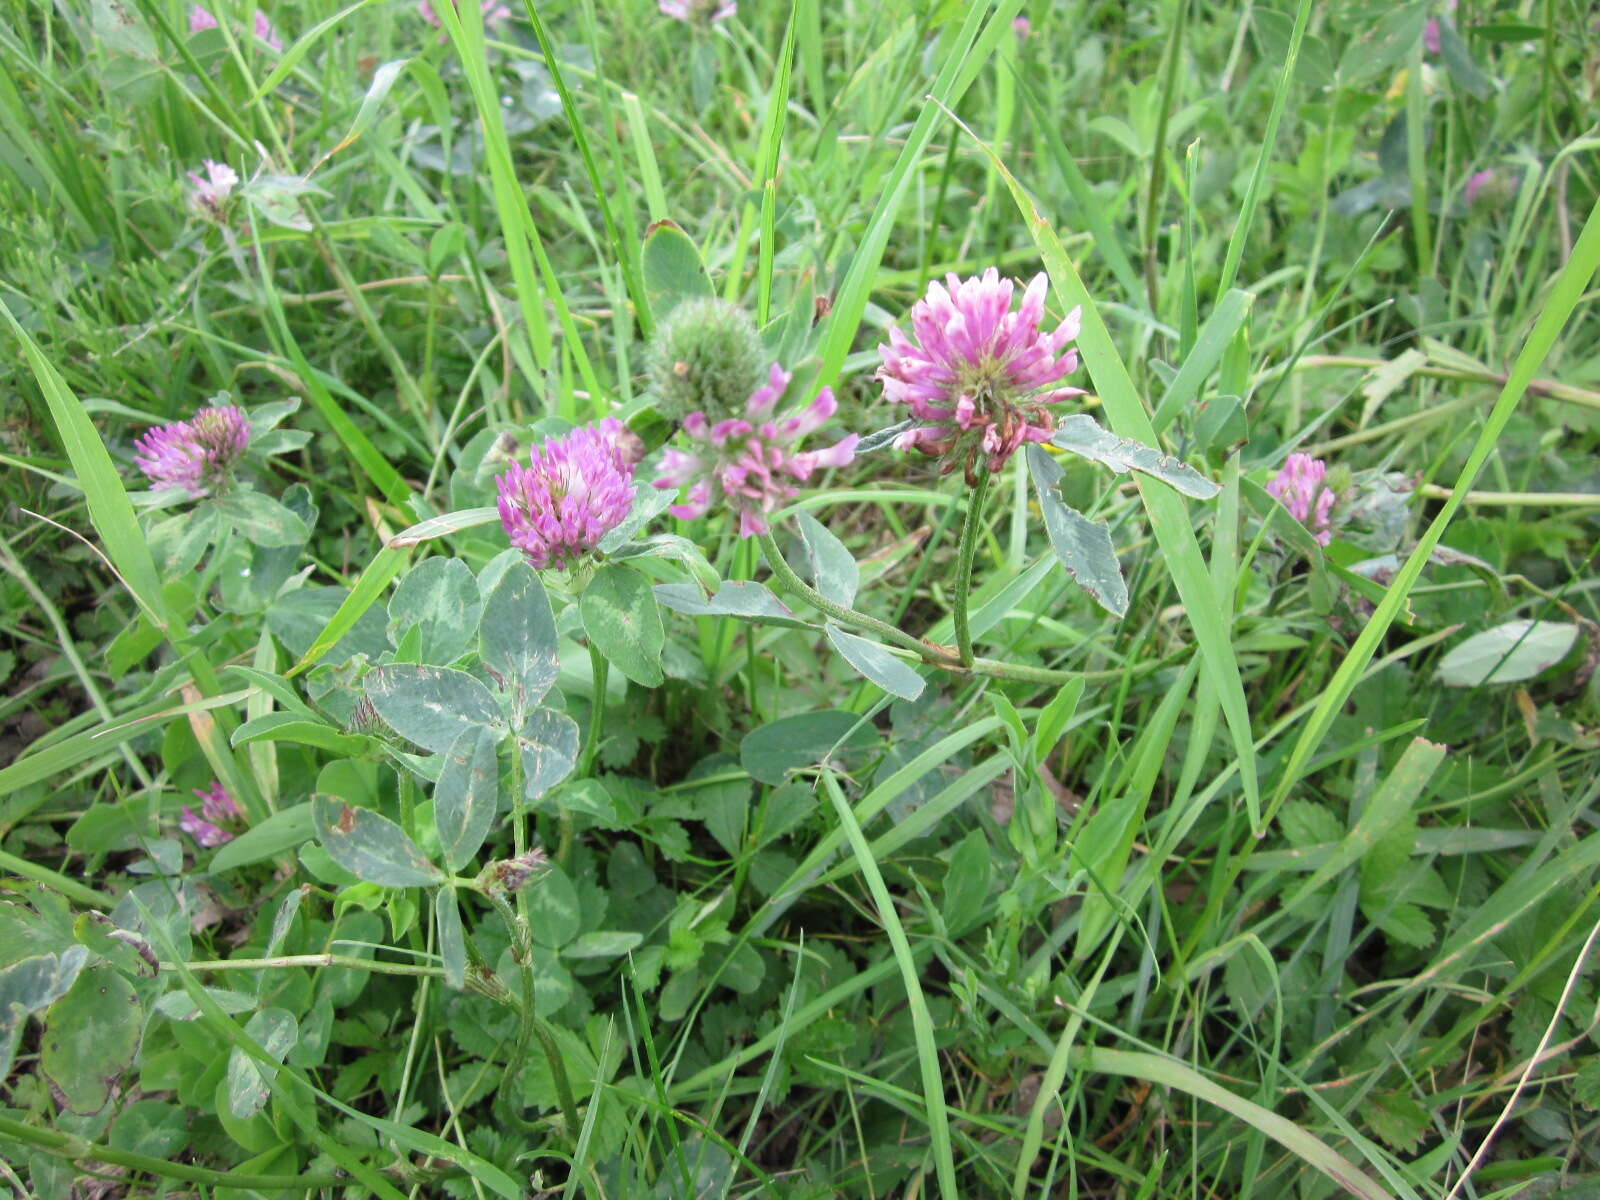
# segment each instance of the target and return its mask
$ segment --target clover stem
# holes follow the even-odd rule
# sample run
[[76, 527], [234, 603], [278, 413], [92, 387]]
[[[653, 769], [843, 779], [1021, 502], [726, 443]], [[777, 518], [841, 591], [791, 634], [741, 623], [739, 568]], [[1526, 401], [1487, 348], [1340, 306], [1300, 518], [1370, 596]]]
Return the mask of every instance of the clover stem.
[[960, 664], [967, 669], [972, 669], [975, 663], [968, 613], [968, 607], [972, 570], [984, 505], [990, 481], [990, 472], [987, 462], [980, 464], [976, 482], [971, 491], [959, 541], [952, 616]]

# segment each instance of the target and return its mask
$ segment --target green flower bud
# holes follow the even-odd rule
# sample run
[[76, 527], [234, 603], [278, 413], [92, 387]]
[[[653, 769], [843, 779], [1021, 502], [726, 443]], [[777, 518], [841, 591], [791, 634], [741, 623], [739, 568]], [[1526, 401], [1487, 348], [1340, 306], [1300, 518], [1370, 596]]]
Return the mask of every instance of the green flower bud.
[[753, 321], [744, 310], [718, 298], [684, 300], [672, 310], [657, 330], [648, 357], [649, 379], [662, 415], [678, 421], [693, 411], [703, 411], [712, 422], [744, 412], [749, 396], [763, 383], [764, 350]]

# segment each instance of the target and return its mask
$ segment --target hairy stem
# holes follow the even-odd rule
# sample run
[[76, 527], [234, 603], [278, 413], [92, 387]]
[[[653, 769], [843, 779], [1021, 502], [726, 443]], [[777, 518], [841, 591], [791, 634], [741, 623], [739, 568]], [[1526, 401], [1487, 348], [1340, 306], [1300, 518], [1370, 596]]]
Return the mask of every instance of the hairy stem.
[[958, 653], [962, 667], [971, 670], [975, 663], [968, 614], [968, 605], [973, 564], [982, 516], [990, 480], [989, 466], [985, 463], [980, 466], [977, 481], [971, 492], [960, 536], [952, 615]]

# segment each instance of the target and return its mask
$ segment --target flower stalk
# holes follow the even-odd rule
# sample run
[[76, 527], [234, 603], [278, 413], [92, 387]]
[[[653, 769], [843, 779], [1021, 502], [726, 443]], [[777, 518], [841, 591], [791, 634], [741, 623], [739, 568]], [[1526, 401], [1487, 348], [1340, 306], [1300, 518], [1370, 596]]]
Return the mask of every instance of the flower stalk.
[[972, 570], [983, 512], [991, 477], [991, 473], [987, 463], [979, 462], [975, 486], [971, 490], [958, 546], [957, 572], [952, 607], [952, 615], [958, 655], [963, 668], [970, 670], [975, 664], [968, 612]]

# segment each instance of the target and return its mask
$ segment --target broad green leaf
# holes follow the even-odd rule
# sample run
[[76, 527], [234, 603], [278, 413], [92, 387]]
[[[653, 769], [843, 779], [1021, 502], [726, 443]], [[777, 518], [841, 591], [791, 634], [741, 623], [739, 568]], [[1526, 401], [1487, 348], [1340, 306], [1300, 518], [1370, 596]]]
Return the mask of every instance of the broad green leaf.
[[1201, 499], [1210, 499], [1219, 493], [1220, 487], [1178, 459], [1131, 439], [1117, 436], [1102, 428], [1093, 418], [1083, 414], [1073, 414], [1062, 419], [1051, 439], [1053, 445], [1120, 473], [1138, 471], [1158, 479], [1184, 494]]
[[568, 776], [575, 767], [580, 747], [580, 737], [577, 723], [565, 714], [541, 707], [529, 713], [516, 737], [523, 764], [525, 797], [530, 800], [537, 799]]
[[1037, 446], [1028, 446], [1027, 461], [1032, 475], [1051, 544], [1059, 560], [1073, 580], [1105, 608], [1119, 617], [1125, 615], [1129, 599], [1109, 530], [1102, 524], [1092, 521], [1067, 505], [1061, 498], [1059, 484], [1064, 472], [1051, 456]]
[[518, 561], [508, 567], [485, 601], [479, 631], [483, 662], [511, 692], [517, 711], [522, 712], [537, 704], [553, 686], [559, 674], [558, 637], [549, 599], [537, 574], [526, 562]]
[[262, 493], [251, 490], [234, 490], [209, 502], [215, 511], [249, 542], [263, 548], [292, 547], [304, 545], [311, 531], [301, 517], [284, 505]]
[[823, 710], [789, 716], [752, 731], [743, 738], [740, 747], [740, 760], [745, 770], [758, 781], [775, 785], [785, 783], [789, 771], [815, 766], [837, 746], [842, 751], [870, 745], [877, 739], [876, 730], [856, 714], [840, 710]]
[[69, 1109], [78, 1113], [98, 1113], [110, 1099], [111, 1090], [134, 1060], [143, 1024], [143, 1011], [131, 983], [117, 970], [104, 964], [80, 972], [69, 990], [48, 1007], [40, 1059], [42, 1069], [63, 1096]]
[[698, 545], [684, 537], [675, 534], [661, 533], [631, 542], [617, 548], [610, 556], [613, 561], [624, 561], [635, 558], [658, 558], [675, 560], [683, 564], [701, 587], [710, 590], [720, 586], [722, 581]]
[[382, 886], [399, 888], [429, 886], [440, 882], [443, 876], [397, 824], [377, 812], [319, 796], [312, 801], [317, 834], [323, 846], [336, 863], [359, 878]]
[[844, 544], [818, 521], [807, 513], [801, 512], [795, 518], [807, 562], [806, 574], [810, 575], [817, 590], [826, 598], [844, 607], [852, 606], [859, 584], [859, 567]]
[[1436, 676], [1444, 684], [1457, 687], [1477, 687], [1522, 681], [1532, 678], [1565, 658], [1577, 640], [1579, 629], [1575, 624], [1518, 619], [1510, 621], [1470, 637], [1450, 650], [1437, 665]]
[[434, 790], [435, 816], [441, 847], [447, 867], [458, 872], [471, 861], [491, 831], [498, 806], [499, 766], [495, 749], [500, 738], [491, 730], [481, 726], [463, 730], [448, 750]]
[[665, 637], [657, 602], [647, 579], [635, 569], [618, 564], [608, 564], [600, 569], [585, 588], [579, 604], [586, 636], [611, 665], [632, 681], [646, 687], [659, 686], [663, 681], [661, 658]]
[[297, 847], [313, 837], [315, 830], [311, 803], [307, 801], [275, 813], [218, 849], [211, 860], [210, 871], [215, 874], [271, 858]]
[[880, 644], [844, 631], [833, 624], [827, 624], [826, 634], [836, 651], [857, 671], [869, 680], [891, 694], [906, 700], [915, 700], [922, 694], [926, 682], [916, 670], [902, 661]]
[[[258, 1113], [270, 1097], [270, 1085], [276, 1073], [274, 1068], [262, 1063], [236, 1045], [230, 1052], [226, 1081], [227, 1107], [235, 1118], [245, 1120]], [[299, 1038], [298, 1024], [293, 1014], [282, 1008], [272, 1007], [255, 1012], [244, 1027], [244, 1032], [256, 1041], [269, 1057], [280, 1063]]]
[[457, 898], [453, 887], [445, 886], [437, 889], [434, 898], [439, 949], [447, 986], [460, 990], [465, 988], [466, 956], [465, 937]]
[[171, 578], [185, 574], [193, 570], [218, 533], [219, 522], [216, 510], [208, 504], [200, 504], [187, 511], [166, 518], [152, 527], [149, 536], [150, 550], [164, 577]]
[[170, 1160], [190, 1142], [188, 1115], [178, 1104], [161, 1100], [141, 1099], [133, 1102], [121, 1111], [109, 1136], [110, 1145], [120, 1150], [162, 1160]]
[[709, 600], [694, 584], [661, 584], [655, 586], [654, 593], [661, 604], [674, 611], [693, 616], [733, 616], [750, 622], [796, 628], [815, 628], [809, 623], [799, 618], [789, 609], [763, 584], [751, 581], [726, 581]]
[[696, 246], [680, 226], [670, 220], [660, 220], [647, 229], [642, 256], [642, 264], [645, 292], [653, 319], [659, 323], [681, 300], [714, 295], [709, 277]]
[[1338, 64], [1339, 83], [1345, 88], [1356, 89], [1391, 72], [1402, 63], [1421, 37], [1433, 5], [1414, 1], [1388, 12], [1374, 24], [1358, 26], [1358, 35], [1346, 48]]
[[449, 668], [406, 664], [388, 664], [371, 670], [363, 679], [364, 690], [381, 717], [399, 734], [429, 751], [446, 752], [464, 730], [485, 726], [503, 736], [506, 724], [491, 692], [471, 674]]
[[72, 945], [59, 952], [25, 957], [0, 970], [0, 1083], [8, 1077], [22, 1029], [29, 1015], [47, 1008], [66, 995], [73, 986], [89, 957], [89, 950], [81, 945]]
[[993, 851], [983, 830], [974, 828], [953, 850], [945, 876], [941, 911], [947, 930], [952, 937], [959, 937], [977, 923], [991, 886]]
[[388, 637], [397, 647], [406, 632], [415, 626], [421, 629], [421, 661], [444, 666], [458, 659], [473, 642], [483, 608], [476, 579], [468, 566], [459, 559], [435, 555], [418, 563], [400, 579], [388, 604]]
[[577, 935], [581, 922], [581, 910], [577, 891], [569, 876], [558, 865], [551, 863], [530, 885], [526, 892], [529, 924], [535, 941], [540, 945], [558, 948], [566, 945]]

